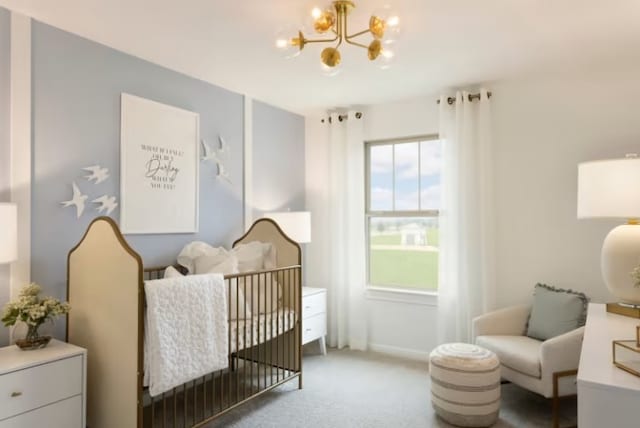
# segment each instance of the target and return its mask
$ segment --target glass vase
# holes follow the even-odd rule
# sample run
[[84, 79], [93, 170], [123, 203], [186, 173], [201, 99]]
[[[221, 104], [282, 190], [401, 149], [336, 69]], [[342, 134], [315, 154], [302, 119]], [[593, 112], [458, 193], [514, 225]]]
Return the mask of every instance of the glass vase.
[[14, 336], [16, 345], [23, 350], [34, 350], [43, 348], [47, 346], [51, 339], [51, 335], [42, 335], [40, 331], [42, 324], [36, 325], [30, 325], [23, 323], [21, 323], [14, 328]]

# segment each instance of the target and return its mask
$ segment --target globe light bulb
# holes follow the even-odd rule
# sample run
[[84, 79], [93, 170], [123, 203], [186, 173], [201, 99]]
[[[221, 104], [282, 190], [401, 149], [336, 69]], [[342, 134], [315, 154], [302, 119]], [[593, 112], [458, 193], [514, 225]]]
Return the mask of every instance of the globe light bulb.
[[327, 64], [321, 63], [321, 66], [322, 74], [327, 77], [333, 77], [338, 75], [342, 72], [342, 68], [340, 64], [337, 65], [332, 67], [325, 65]]
[[375, 11], [372, 15], [369, 22], [369, 29], [374, 37], [377, 39], [382, 39], [390, 41], [398, 39], [401, 29], [400, 24], [401, 24], [400, 15], [391, 6], [387, 5], [382, 8]]
[[327, 9], [318, 13], [316, 18], [314, 15], [314, 21], [313, 25], [316, 32], [320, 34], [325, 33], [333, 28], [336, 22], [336, 16], [333, 10]]
[[314, 20], [318, 19], [321, 15], [322, 13], [322, 9], [318, 7], [314, 7], [311, 12], [311, 15]]
[[335, 48], [331, 47], [326, 47], [328, 48], [323, 49], [321, 53], [321, 62], [325, 65], [331, 68], [335, 67], [339, 65], [341, 61], [341, 55], [339, 51]]
[[298, 56], [304, 46], [304, 37], [302, 32], [298, 30], [294, 30], [291, 28], [286, 28], [279, 31], [276, 35], [274, 46], [276, 51], [284, 58], [289, 59]]
[[401, 22], [399, 16], [395, 14], [391, 14], [386, 20], [386, 29], [383, 41], [386, 45], [397, 41], [401, 34]]
[[392, 50], [384, 47], [381, 51], [379, 56], [376, 62], [376, 66], [383, 70], [389, 69], [392, 65], [396, 56]]

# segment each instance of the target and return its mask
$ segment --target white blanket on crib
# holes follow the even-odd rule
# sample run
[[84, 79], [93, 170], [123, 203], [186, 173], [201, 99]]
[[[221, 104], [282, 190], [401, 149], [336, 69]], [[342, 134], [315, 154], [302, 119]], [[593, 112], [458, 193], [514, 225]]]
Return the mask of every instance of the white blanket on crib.
[[228, 320], [227, 299], [223, 275], [219, 274], [207, 274], [145, 281], [145, 290], [147, 306], [146, 314], [147, 318], [145, 345], [146, 368], [148, 372], [149, 394], [155, 396], [193, 379], [228, 366]]

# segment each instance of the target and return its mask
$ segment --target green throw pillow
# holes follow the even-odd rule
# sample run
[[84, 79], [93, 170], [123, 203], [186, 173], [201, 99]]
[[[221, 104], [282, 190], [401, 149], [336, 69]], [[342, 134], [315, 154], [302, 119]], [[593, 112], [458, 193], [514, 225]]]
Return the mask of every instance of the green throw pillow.
[[543, 341], [570, 331], [582, 326], [585, 324], [588, 299], [584, 293], [580, 293], [569, 290], [559, 289], [543, 284], [536, 284], [534, 291], [534, 299], [527, 330], [527, 336]]

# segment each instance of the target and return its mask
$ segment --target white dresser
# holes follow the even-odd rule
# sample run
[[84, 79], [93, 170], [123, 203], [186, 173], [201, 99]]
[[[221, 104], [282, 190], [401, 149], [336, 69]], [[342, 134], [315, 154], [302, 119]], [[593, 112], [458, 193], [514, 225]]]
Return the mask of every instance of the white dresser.
[[36, 427], [59, 428], [81, 428], [85, 426], [86, 370], [86, 361], [87, 355], [85, 349], [53, 339], [45, 349], [24, 351], [13, 345], [0, 349], [0, 428], [23, 428]]
[[302, 312], [302, 341], [303, 345], [316, 340], [319, 340], [321, 352], [326, 356], [326, 347], [325, 338], [327, 330], [327, 316], [326, 312], [327, 304], [327, 290], [323, 288], [319, 288], [303, 287], [303, 292], [302, 301], [303, 305]]
[[578, 424], [580, 428], [636, 428], [640, 426], [640, 378], [614, 366], [612, 361], [612, 341], [622, 339], [635, 339], [635, 326], [640, 325], [640, 320], [615, 314], [607, 313], [604, 304], [590, 304], [584, 336], [577, 379], [578, 395]]

